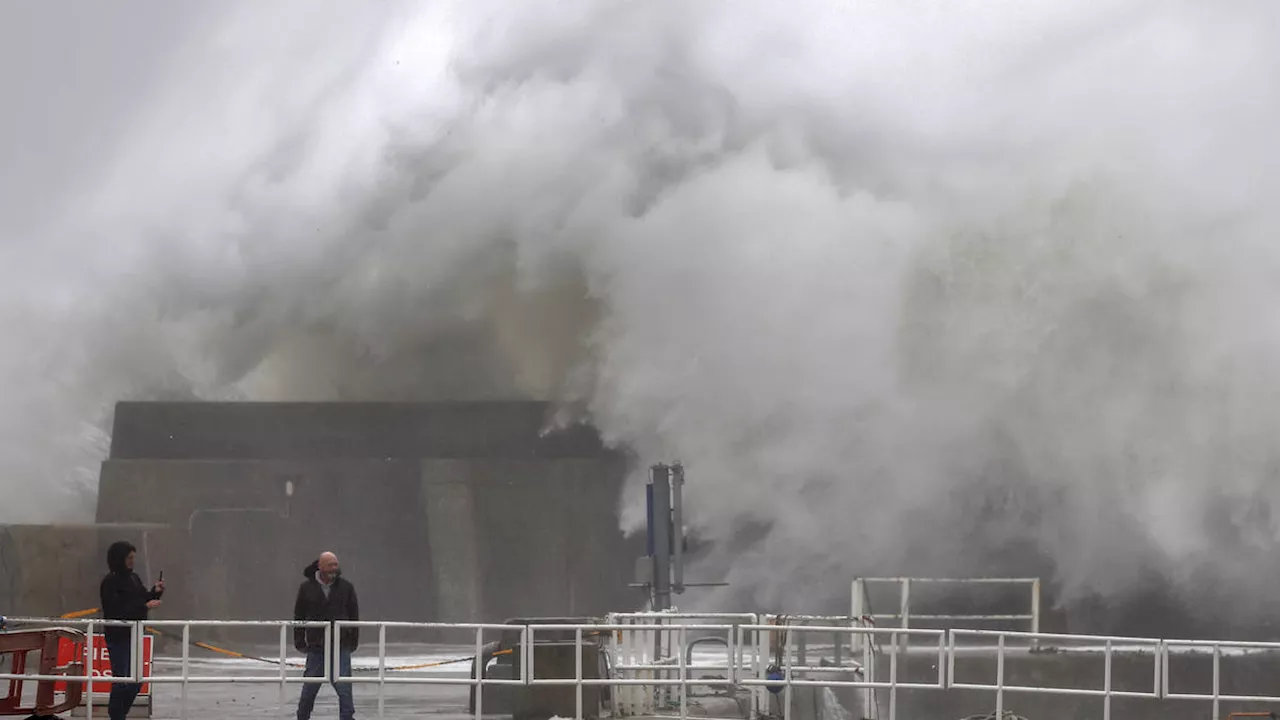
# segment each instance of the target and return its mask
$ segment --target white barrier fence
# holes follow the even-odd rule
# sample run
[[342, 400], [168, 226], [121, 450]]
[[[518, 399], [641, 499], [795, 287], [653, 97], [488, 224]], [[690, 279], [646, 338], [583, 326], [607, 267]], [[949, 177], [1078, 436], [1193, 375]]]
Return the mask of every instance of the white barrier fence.
[[[167, 620], [149, 621], [145, 623], [92, 619], [8, 618], [14, 630], [59, 627], [82, 629], [85, 635], [83, 655], [85, 667], [91, 681], [84, 692], [86, 717], [92, 720], [95, 708], [93, 684], [140, 684], [144, 682], [153, 685], [181, 683], [181, 717], [186, 718], [187, 687], [193, 683], [280, 683], [282, 703], [287, 683], [326, 683], [332, 679], [328, 675], [318, 678], [289, 677], [286, 673], [287, 668], [286, 655], [288, 634], [294, 628], [315, 628], [323, 630], [325, 658], [331, 657], [331, 625], [325, 622]], [[239, 627], [278, 628], [280, 642], [279, 673], [268, 676], [193, 676], [190, 672], [191, 627]], [[152, 628], [180, 628], [182, 643], [181, 674], [177, 676], [157, 674], [143, 675], [142, 629], [143, 625]], [[131, 656], [130, 673], [126, 676], [93, 674], [95, 649], [105, 642], [99, 634], [105, 627], [130, 627]], [[0, 680], [32, 682], [46, 681], [63, 683], [72, 680], [68, 675], [51, 675], [0, 673]], [[326, 662], [326, 668], [332, 667], [332, 662]]]
[[[901, 628], [912, 627], [911, 621], [945, 622], [954, 626], [956, 622], [980, 622], [1025, 623], [1029, 632], [1038, 633], [1040, 629], [1041, 601], [1041, 580], [1037, 578], [986, 578], [864, 577], [853, 580], [851, 590], [851, 615], [856, 618], [863, 618], [879, 625], [884, 620], [895, 622]], [[1028, 594], [1028, 611], [1024, 613], [992, 614], [922, 613], [912, 611], [913, 587], [945, 586], [950, 589], [960, 588], [1025, 587]], [[896, 598], [897, 612], [875, 612], [870, 601], [870, 588], [884, 585], [897, 586]]]
[[[686, 716], [692, 678], [689, 674], [718, 670], [725, 673], [725, 679], [711, 678], [697, 685], [703, 688], [742, 688], [737, 682], [744, 671], [759, 673], [762, 669], [759, 647], [749, 643], [739, 628], [759, 624], [759, 616], [752, 613], [684, 613], [638, 612], [611, 614], [606, 621], [621, 628], [609, 640], [614, 674], [629, 683], [616, 686], [612, 694], [618, 715], [665, 717], [664, 710], [673, 704], [670, 682], [654, 686], [630, 682], [657, 679], [670, 680], [671, 670], [676, 669], [675, 681], [690, 676], [690, 682], [674, 700], [681, 706], [681, 716]], [[720, 664], [696, 664], [692, 653], [701, 644], [723, 645], [726, 659]], [[746, 692], [744, 714], [753, 718], [759, 716], [763, 689]]]
[[[484, 687], [573, 687], [576, 718], [601, 717], [601, 707], [587, 707], [586, 689], [608, 690], [608, 710], [615, 716], [690, 717], [690, 703], [711, 688], [741, 709], [736, 718], [770, 715], [792, 720], [794, 692], [804, 688], [844, 688], [861, 693], [862, 717], [897, 720], [902, 692], [977, 691], [990, 694], [997, 718], [1007, 707], [1009, 696], [1086, 696], [1100, 699], [1103, 720], [1110, 720], [1113, 698], [1200, 702], [1212, 707], [1212, 717], [1217, 718], [1223, 702], [1280, 703], [1280, 695], [1223, 693], [1223, 658], [1230, 651], [1240, 656], [1261, 653], [1280, 659], [1280, 643], [1171, 640], [979, 630], [945, 630], [863, 627], [853, 618], [812, 618], [741, 614], [632, 613], [612, 615], [602, 623], [541, 625], [374, 622], [299, 623], [288, 621], [152, 621], [145, 625], [181, 637], [181, 655], [158, 665], [177, 668], [168, 674], [155, 668], [144, 678], [136, 652], [130, 677], [95, 678], [95, 682], [146, 682], [158, 685], [181, 685], [179, 717], [188, 718], [187, 687], [194, 684], [235, 683], [277, 684], [283, 706], [290, 685], [339, 682], [378, 686], [378, 717], [386, 717], [385, 698], [389, 687], [408, 685], [464, 686], [474, 689], [473, 716], [484, 716]], [[278, 665], [267, 674], [227, 673], [204, 675], [194, 672], [190, 650], [193, 628], [264, 629], [278, 637], [278, 657], [252, 659]], [[388, 633], [412, 632], [470, 633], [474, 640], [467, 655], [455, 661], [457, 672], [399, 675], [388, 663]], [[1008, 658], [1028, 655], [1033, 640], [1062, 654], [1076, 653], [1100, 657], [1099, 686], [1090, 688], [1019, 684], [1007, 678]], [[375, 631], [377, 667], [334, 676], [334, 641], [345, 626]], [[320, 677], [304, 677], [291, 656], [291, 630], [300, 627], [324, 628], [324, 671]], [[1197, 692], [1170, 683], [1170, 658], [1188, 653], [1211, 658], [1211, 691]], [[550, 635], [571, 636], [573, 671], [540, 672], [537, 649]], [[1118, 686], [1113, 663], [1119, 655], [1151, 662], [1149, 689]], [[86, 657], [91, 656], [93, 631], [113, 622], [13, 618], [14, 628], [77, 627], [86, 631]], [[518, 672], [505, 678], [474, 671], [489, 665], [501, 653], [507, 653]], [[583, 649], [594, 646], [608, 658], [608, 673], [587, 672]], [[964, 664], [976, 658], [994, 662], [994, 676], [974, 678]], [[0, 680], [67, 681], [68, 677], [3, 673]], [[485, 633], [517, 638], [513, 643], [485, 643]], [[842, 655], [843, 642], [863, 649], [859, 655]], [[141, 627], [133, 623], [134, 648], [139, 647]], [[911, 664], [915, 674], [905, 674], [904, 663], [910, 659], [926, 661]]]

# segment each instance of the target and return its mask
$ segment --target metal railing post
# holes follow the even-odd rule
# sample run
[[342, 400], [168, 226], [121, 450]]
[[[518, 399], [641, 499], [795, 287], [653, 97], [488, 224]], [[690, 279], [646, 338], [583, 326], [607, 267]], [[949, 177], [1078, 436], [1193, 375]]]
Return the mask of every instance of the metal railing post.
[[[183, 642], [181, 671], [182, 675], [182, 681], [180, 707], [180, 720], [186, 720], [187, 714], [188, 691], [190, 675], [189, 669], [190, 643], [190, 626], [189, 622], [185, 622], [182, 627], [182, 642]], [[281, 693], [283, 699], [284, 689], [282, 683]]]
[[852, 618], [859, 619], [865, 614], [865, 602], [864, 597], [865, 589], [864, 580], [861, 578], [857, 578], [852, 582], [851, 593], [852, 597], [851, 610]]
[[138, 684], [142, 683], [143, 669], [143, 625], [137, 621], [133, 621], [131, 625], [130, 637], [132, 649], [131, 653], [130, 674], [130, 682]]
[[580, 626], [574, 630], [575, 669], [575, 720], [583, 720], [583, 678], [582, 655], [582, 630]]
[[[864, 675], [864, 679], [869, 683], [875, 683], [875, 666], [874, 627], [869, 632], [861, 635], [865, 635], [860, 640], [862, 648]], [[875, 701], [875, 688], [869, 688], [868, 692], [863, 695], [863, 716], [870, 719], [876, 711], [877, 705]]]
[[1036, 634], [1040, 633], [1041, 621], [1041, 579], [1035, 578], [1032, 583], [1031, 600], [1032, 604], [1031, 613], [1031, 633]]
[[740, 651], [740, 646], [738, 640], [738, 634], [740, 625], [732, 625], [728, 633], [728, 664], [729, 666], [727, 676], [730, 689], [736, 686], [739, 673], [739, 666], [741, 659], [739, 655]]
[[1113, 649], [1111, 640], [1108, 639], [1105, 644], [1104, 673], [1103, 720], [1110, 720], [1111, 716], [1112, 685], [1113, 663]]
[[1221, 680], [1220, 676], [1221, 656], [1221, 646], [1215, 643], [1213, 647], [1213, 717], [1217, 718], [1221, 717], [1220, 710]]
[[680, 690], [680, 716], [681, 720], [686, 720], [688, 716], [688, 707], [687, 703], [688, 695], [688, 668], [685, 659], [685, 653], [687, 645], [687, 631], [682, 624], [679, 631], [679, 671], [681, 683]]
[[910, 627], [909, 620], [909, 611], [911, 578], [904, 578], [901, 580], [900, 593], [900, 628], [906, 628]]
[[1166, 659], [1165, 655], [1167, 648], [1163, 639], [1157, 643], [1155, 650], [1154, 666], [1153, 695], [1157, 698], [1165, 698], [1165, 693], [1164, 686], [1162, 681]]
[[1004, 712], [1004, 690], [1005, 668], [1005, 635], [1001, 633], [998, 639], [997, 661], [996, 718], [1003, 720]]
[[1160, 670], [1161, 676], [1161, 692], [1160, 697], [1167, 697], [1169, 690], [1169, 669], [1168, 648], [1165, 644], [1163, 651], [1163, 659]]
[[[623, 630], [612, 636], [618, 650], [618, 657], [622, 659], [622, 664], [627, 665], [634, 664], [634, 654], [632, 648], [633, 632], [629, 630]], [[629, 686], [615, 685], [613, 691], [615, 714], [622, 713], [629, 713], [633, 700], [633, 689]], [[622, 672], [618, 671], [614, 674], [620, 676]], [[622, 625], [630, 624], [623, 621]]]
[[[1041, 614], [1041, 581], [1038, 577], [1031, 582], [1032, 588], [1031, 593], [1032, 597], [1031, 618], [1031, 632], [1036, 635], [1040, 634]], [[1032, 650], [1038, 650], [1040, 646], [1040, 641], [1038, 637], [1033, 637], [1030, 646]]]
[[[755, 648], [753, 646], [749, 658], [747, 652], [747, 647], [752, 641], [752, 636], [743, 626], [738, 626], [739, 650], [743, 658], [743, 673], [738, 676], [754, 679], [759, 677], [758, 664]], [[751, 705], [751, 717], [759, 717], [761, 710], [759, 702], [759, 688], [752, 687], [748, 689]], [[759, 619], [754, 623], [759, 625]]]
[[784, 659], [783, 678], [785, 683], [783, 692], [784, 698], [784, 705], [783, 720], [791, 720], [792, 692], [792, 671], [791, 638], [790, 632], [784, 630], [782, 643], [783, 647]]
[[534, 658], [533, 645], [535, 641], [535, 635], [536, 631], [532, 625], [527, 625], [528, 639], [525, 648], [527, 674], [526, 683], [531, 683], [537, 679], [534, 663]]
[[946, 679], [947, 687], [952, 687], [955, 683], [955, 666], [957, 641], [954, 630], [948, 630], [946, 636], [948, 645]]
[[896, 631], [892, 631], [892, 637], [893, 653], [890, 658], [889, 683], [889, 718], [892, 720], [896, 718], [897, 696], [898, 662], [899, 644], [902, 636]]
[[324, 630], [324, 646], [323, 651], [325, 668], [322, 677], [325, 682], [331, 683], [334, 681], [333, 672], [333, 660], [334, 656], [333, 647], [335, 640], [333, 636], [335, 635], [333, 623], [326, 623]]
[[[483, 683], [486, 664], [483, 655], [483, 628], [477, 627], [475, 631], [475, 683], [474, 687], [475, 707], [475, 719], [480, 720], [483, 715]], [[380, 687], [385, 688], [385, 659], [380, 670], [380, 676], [383, 680]], [[379, 704], [379, 718], [383, 717], [383, 707], [384, 697], [380, 691]], [[385, 625], [383, 625], [382, 646], [385, 650]]]
[[[852, 582], [851, 591], [851, 616], [855, 624], [861, 626], [863, 623], [862, 618], [866, 614], [865, 605], [865, 585], [862, 578], [857, 578]], [[861, 649], [861, 644], [865, 639], [860, 635], [856, 635], [851, 638], [851, 645], [850, 650], [851, 656], [856, 656]]]
[[[94, 621], [90, 620], [87, 624], [85, 650], [86, 655], [85, 662], [86, 688], [86, 720], [92, 720], [93, 714], [94, 697], [93, 690], [94, 684], [93, 680], [94, 656]], [[105, 630], [104, 632], [104, 645], [105, 643]]]
[[[387, 627], [385, 623], [379, 623], [379, 663], [378, 718], [385, 718], [386, 662], [386, 633]], [[477, 701], [477, 708], [479, 708], [480, 698], [479, 688], [476, 693]], [[478, 673], [482, 673], [483, 668], [480, 664]], [[479, 712], [477, 709], [477, 717]]]
[[529, 685], [529, 676], [528, 649], [531, 639], [530, 626], [526, 625], [521, 629], [521, 635], [520, 650], [522, 657], [520, 679], [522, 685]]
[[950, 670], [947, 666], [947, 640], [950, 633], [938, 635], [938, 662], [937, 666], [939, 670], [938, 685], [939, 689], [945, 689], [949, 686], [950, 678], [949, 674]]
[[[290, 629], [288, 625], [282, 622], [279, 629], [279, 674], [280, 682], [278, 703], [280, 712], [284, 713], [287, 700], [287, 638]], [[189, 635], [187, 631], [190, 625], [184, 625], [184, 665], [186, 653], [186, 641]]]
[[[756, 642], [756, 673], [759, 680], [767, 677], [768, 660], [767, 643], [771, 632], [757, 631], [754, 631]], [[768, 688], [756, 687], [757, 706], [760, 713], [766, 713], [769, 706]]]

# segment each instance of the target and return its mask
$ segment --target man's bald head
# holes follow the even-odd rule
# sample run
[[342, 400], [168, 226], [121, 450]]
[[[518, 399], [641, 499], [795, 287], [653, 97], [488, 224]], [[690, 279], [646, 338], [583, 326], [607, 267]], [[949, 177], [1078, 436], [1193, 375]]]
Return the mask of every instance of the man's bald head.
[[340, 567], [338, 558], [334, 553], [326, 551], [319, 556], [318, 563], [318, 568], [322, 576], [322, 580], [326, 582], [331, 582], [338, 572]]

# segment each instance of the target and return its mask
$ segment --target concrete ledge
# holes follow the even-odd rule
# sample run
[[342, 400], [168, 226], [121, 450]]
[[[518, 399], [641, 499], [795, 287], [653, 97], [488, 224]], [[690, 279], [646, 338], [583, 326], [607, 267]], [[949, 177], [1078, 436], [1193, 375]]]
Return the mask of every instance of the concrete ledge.
[[476, 402], [396, 403], [392, 402], [312, 403], [127, 402], [116, 404], [111, 447], [111, 459], [326, 459], [516, 457], [590, 457], [608, 453], [594, 429], [581, 425], [546, 433], [555, 406], [544, 402], [494, 401]]

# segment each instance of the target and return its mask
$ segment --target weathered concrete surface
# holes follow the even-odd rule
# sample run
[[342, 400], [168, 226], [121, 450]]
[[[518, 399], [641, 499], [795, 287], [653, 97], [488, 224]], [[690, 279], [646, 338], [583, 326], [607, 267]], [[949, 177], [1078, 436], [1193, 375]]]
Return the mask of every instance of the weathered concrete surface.
[[[195, 618], [275, 618], [288, 616], [302, 567], [326, 547], [340, 554], [346, 575], [359, 587], [362, 614], [370, 619], [500, 620], [514, 615], [594, 613], [634, 605], [638, 598], [627, 588], [630, 553], [618, 530], [615, 508], [623, 471], [618, 458], [548, 460], [338, 461], [311, 463], [284, 461], [106, 461], [100, 506], [105, 516], [132, 521], [168, 523], [182, 533], [193, 565], [173, 568], [167, 577], [175, 594], [187, 595]], [[293, 496], [286, 496], [285, 484], [292, 483]]]
[[372, 619], [422, 617], [431, 613], [427, 556], [417, 505], [417, 463], [412, 461], [354, 460], [321, 462], [279, 461], [226, 461], [110, 460], [104, 463], [98, 516], [133, 521], [168, 523], [182, 532], [193, 563], [166, 576], [174, 592], [189, 595], [192, 617], [238, 619], [290, 617], [294, 593], [302, 579], [301, 570], [324, 548], [339, 553], [346, 572], [359, 589], [362, 611]]
[[609, 611], [635, 606], [641, 599], [638, 592], [627, 587], [632, 563], [626, 561], [633, 551], [619, 534], [615, 508], [624, 469], [619, 458], [556, 461], [498, 460], [475, 461], [443, 460], [422, 462], [422, 499], [428, 527], [431, 565], [436, 571], [439, 620], [457, 622], [524, 616], [601, 615]]
[[190, 565], [166, 569], [171, 592], [197, 618], [281, 618], [289, 615], [302, 568], [324, 548], [337, 552], [360, 593], [362, 617], [369, 619], [498, 621], [514, 615], [572, 615], [634, 606], [639, 596], [626, 587], [635, 554], [618, 531], [617, 505], [626, 468], [623, 456], [605, 448], [590, 427], [545, 432], [552, 408], [543, 402], [463, 403], [119, 403], [111, 457], [103, 463], [98, 500], [98, 521], [160, 523], [174, 528]]
[[[152, 578], [164, 567], [180, 567], [186, 563], [182, 554], [185, 543], [178, 541], [179, 534], [163, 525], [125, 524], [36, 526], [32, 525], [0, 526], [0, 614], [47, 617], [98, 607], [98, 584], [106, 569], [106, 547], [118, 540], [128, 540], [138, 548], [137, 570], [144, 579]], [[176, 601], [174, 610], [183, 611], [181, 603]]]

